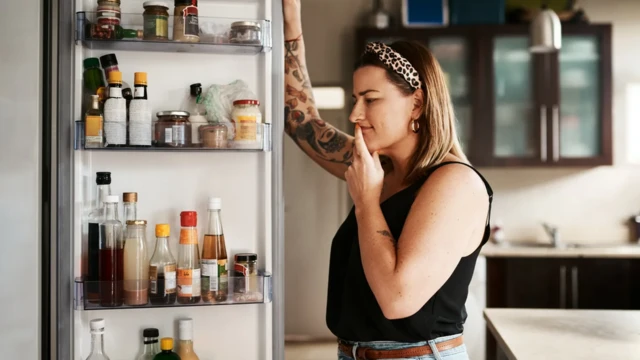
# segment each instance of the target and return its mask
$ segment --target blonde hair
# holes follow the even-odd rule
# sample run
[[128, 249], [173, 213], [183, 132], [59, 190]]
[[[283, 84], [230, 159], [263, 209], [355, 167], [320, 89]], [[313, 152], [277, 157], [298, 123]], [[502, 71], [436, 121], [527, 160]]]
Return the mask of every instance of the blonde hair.
[[[423, 176], [429, 168], [442, 162], [446, 155], [451, 154], [465, 162], [469, 162], [460, 145], [457, 133], [455, 116], [444, 74], [437, 60], [425, 46], [418, 42], [412, 41], [397, 41], [389, 46], [409, 61], [419, 74], [422, 84], [422, 89], [424, 93], [422, 114], [417, 120], [419, 127], [417, 134], [419, 138], [417, 147], [409, 161], [409, 171], [405, 177], [404, 182], [408, 184], [413, 183]], [[415, 91], [405, 79], [393, 70], [385, 66], [375, 54], [364, 53], [355, 68], [370, 65], [386, 68], [387, 78], [400, 89], [403, 94], [410, 95]]]

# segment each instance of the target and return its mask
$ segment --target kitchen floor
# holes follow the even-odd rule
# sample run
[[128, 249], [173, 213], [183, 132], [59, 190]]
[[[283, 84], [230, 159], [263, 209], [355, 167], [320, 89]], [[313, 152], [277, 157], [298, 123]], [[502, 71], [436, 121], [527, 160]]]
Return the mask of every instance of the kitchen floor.
[[285, 360], [333, 360], [337, 359], [337, 344], [335, 340], [334, 341], [310, 342], [289, 342], [285, 343]]

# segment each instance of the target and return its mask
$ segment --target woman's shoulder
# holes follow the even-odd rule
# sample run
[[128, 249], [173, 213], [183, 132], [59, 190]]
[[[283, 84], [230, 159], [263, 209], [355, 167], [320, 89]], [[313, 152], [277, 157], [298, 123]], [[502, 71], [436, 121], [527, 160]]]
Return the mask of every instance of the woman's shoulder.
[[440, 191], [444, 192], [451, 191], [460, 191], [467, 192], [471, 195], [484, 193], [485, 197], [487, 193], [491, 196], [493, 192], [488, 182], [480, 172], [473, 166], [467, 162], [452, 156], [451, 158], [447, 157], [445, 160], [426, 169], [419, 186], [420, 190], [428, 189], [430, 191]]

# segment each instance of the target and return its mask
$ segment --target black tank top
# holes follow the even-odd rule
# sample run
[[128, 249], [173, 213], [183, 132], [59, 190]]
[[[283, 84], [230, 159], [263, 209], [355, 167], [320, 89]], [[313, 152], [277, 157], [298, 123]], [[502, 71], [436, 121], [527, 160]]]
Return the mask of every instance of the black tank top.
[[493, 191], [484, 177], [474, 168], [464, 163], [456, 162], [445, 162], [430, 168], [421, 180], [393, 195], [381, 204], [381, 208], [394, 239], [399, 239], [404, 224], [417, 192], [428, 177], [438, 168], [447, 164], [458, 163], [470, 167], [482, 178], [489, 196], [489, 210], [484, 234], [481, 243], [473, 253], [460, 259], [459, 263], [447, 281], [418, 312], [407, 318], [391, 320], [385, 318], [366, 279], [361, 261], [356, 218], [353, 208], [335, 235], [331, 246], [326, 322], [329, 329], [338, 338], [351, 341], [384, 341], [415, 342], [429, 340], [442, 336], [462, 333], [466, 316], [465, 303], [477, 258], [482, 247], [488, 240], [490, 233], [489, 223]]

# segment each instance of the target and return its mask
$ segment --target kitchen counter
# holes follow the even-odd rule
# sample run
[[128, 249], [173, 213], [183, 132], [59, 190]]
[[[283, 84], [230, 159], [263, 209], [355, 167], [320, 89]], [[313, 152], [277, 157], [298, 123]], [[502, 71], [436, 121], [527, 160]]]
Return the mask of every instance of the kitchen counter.
[[570, 258], [636, 258], [640, 259], [640, 246], [634, 245], [588, 245], [563, 247], [557, 248], [541, 244], [533, 245], [516, 245], [512, 244], [498, 245], [491, 243], [487, 243], [481, 251], [481, 255], [488, 257], [547, 257]]
[[484, 316], [491, 334], [495, 337], [498, 345], [509, 360], [521, 360], [610, 359], [623, 360], [640, 358], [640, 311], [622, 310], [572, 310], [550, 309], [502, 309], [494, 308], [484, 310]]

